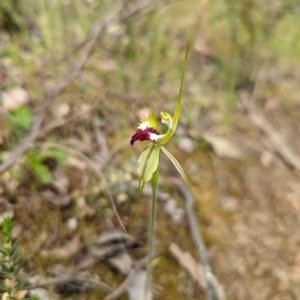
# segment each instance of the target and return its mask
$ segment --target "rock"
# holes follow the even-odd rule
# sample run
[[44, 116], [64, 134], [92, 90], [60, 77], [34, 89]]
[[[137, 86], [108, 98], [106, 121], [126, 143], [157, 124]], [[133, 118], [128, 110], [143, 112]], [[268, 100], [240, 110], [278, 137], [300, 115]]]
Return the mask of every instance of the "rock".
[[66, 224], [69, 230], [73, 231], [77, 229], [78, 225], [78, 221], [77, 218], [73, 217], [69, 219], [68, 219]]
[[28, 104], [29, 100], [29, 96], [26, 90], [21, 87], [16, 87], [14, 88], [9, 90], [5, 92], [2, 92], [2, 98], [1, 100], [3, 108], [8, 111], [13, 111], [17, 109], [21, 106]]

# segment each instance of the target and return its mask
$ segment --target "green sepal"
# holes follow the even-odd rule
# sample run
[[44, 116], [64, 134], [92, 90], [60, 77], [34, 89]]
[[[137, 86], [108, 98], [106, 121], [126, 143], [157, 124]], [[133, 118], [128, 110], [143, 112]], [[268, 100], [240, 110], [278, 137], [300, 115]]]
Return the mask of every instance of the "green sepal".
[[180, 88], [177, 102], [173, 118], [173, 123], [174, 121], [173, 128], [173, 134], [176, 130], [177, 126], [180, 115], [181, 108], [182, 96], [183, 85], [185, 74], [187, 63], [188, 56], [189, 52], [190, 44], [190, 40], [188, 40], [186, 45], [186, 49], [185, 56], [184, 64], [182, 72]]
[[151, 180], [155, 171], [157, 170], [159, 163], [159, 161], [160, 147], [154, 146], [154, 147], [149, 157], [149, 158], [142, 180], [145, 182], [147, 182]]
[[[141, 194], [146, 182], [143, 180], [145, 171], [147, 165], [146, 164], [147, 160], [150, 156], [155, 146], [154, 146], [151, 142], [141, 154], [138, 160], [138, 175], [139, 179], [138, 188], [138, 203], [140, 200]], [[138, 205], [139, 207], [139, 202]]]
[[147, 123], [148, 127], [153, 128], [157, 130], [157, 120], [155, 116], [155, 114], [152, 108], [151, 110], [150, 108], [149, 113], [149, 120], [148, 118]]
[[145, 170], [145, 163], [149, 155], [152, 151], [154, 147], [154, 145], [150, 143], [144, 150], [141, 154], [138, 160], [138, 172], [139, 180], [142, 177]]
[[177, 170], [180, 174], [183, 179], [188, 186], [189, 186], [189, 183], [187, 177], [184, 172], [181, 166], [174, 156], [164, 147], [162, 146], [160, 147], [162, 151], [166, 154]]
[[138, 160], [138, 173], [139, 177], [138, 190], [138, 199], [136, 208], [133, 219], [135, 221], [139, 210], [139, 206], [141, 195], [146, 183], [147, 182], [152, 179], [153, 175], [158, 168], [160, 148], [151, 143], [147, 147], [141, 154]]
[[139, 181], [138, 194], [140, 199], [140, 197], [143, 189], [146, 183], [147, 182], [152, 179], [153, 174], [156, 170], [158, 168], [159, 160], [160, 147], [154, 146], [156, 145], [151, 144], [150, 149], [146, 148], [142, 153], [139, 159], [139, 169], [138, 167]]

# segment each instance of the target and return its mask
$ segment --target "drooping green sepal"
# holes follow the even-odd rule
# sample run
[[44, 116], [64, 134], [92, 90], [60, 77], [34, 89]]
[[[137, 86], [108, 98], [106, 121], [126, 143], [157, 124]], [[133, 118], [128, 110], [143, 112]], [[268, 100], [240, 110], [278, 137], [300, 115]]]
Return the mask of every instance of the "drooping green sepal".
[[160, 147], [153, 145], [155, 144], [151, 144], [143, 151], [138, 160], [138, 167], [139, 185], [138, 190], [139, 188], [139, 195], [140, 195], [146, 183], [152, 179], [153, 173], [157, 170], [159, 162]]
[[181, 166], [174, 156], [163, 146], [160, 147], [162, 151], [166, 154], [177, 170], [187, 185], [188, 187], [189, 185], [189, 183], [187, 177], [184, 172]]
[[157, 170], [159, 162], [160, 147], [154, 146], [152, 151], [151, 152], [150, 156], [149, 154], [149, 159], [146, 167], [144, 172], [142, 180], [145, 182], [147, 182], [151, 180], [154, 172]]
[[144, 150], [141, 154], [138, 160], [138, 194], [137, 203], [134, 215], [133, 220], [136, 220], [138, 214], [140, 202], [141, 195], [144, 188], [146, 182], [143, 180], [143, 176], [147, 165], [146, 163], [155, 146], [151, 143], [144, 149]]
[[149, 144], [143, 151], [140, 156], [138, 160], [138, 173], [139, 179], [142, 178], [143, 174], [145, 170], [145, 164], [149, 155], [152, 151], [154, 147], [154, 145], [153, 144]]
[[136, 208], [133, 219], [136, 220], [137, 215], [139, 210], [139, 205], [142, 192], [145, 186], [146, 182], [152, 180], [152, 186], [153, 184], [153, 180], [158, 180], [158, 170], [160, 150], [160, 147], [156, 146], [152, 143], [147, 146], [147, 147], [141, 154], [138, 160], [138, 174], [139, 178], [138, 191], [138, 199]]

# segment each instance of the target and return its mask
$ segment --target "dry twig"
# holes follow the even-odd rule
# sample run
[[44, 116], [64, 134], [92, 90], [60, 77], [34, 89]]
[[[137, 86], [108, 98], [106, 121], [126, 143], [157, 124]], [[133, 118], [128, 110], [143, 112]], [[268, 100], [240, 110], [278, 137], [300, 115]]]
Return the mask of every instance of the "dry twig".
[[217, 299], [218, 300], [222, 300], [224, 299], [218, 289], [216, 285], [216, 280], [211, 270], [209, 262], [205, 245], [203, 241], [202, 235], [199, 229], [194, 212], [194, 200], [193, 196], [185, 186], [181, 184], [179, 187], [180, 192], [184, 198], [185, 209], [193, 239], [197, 249], [198, 254], [203, 266], [203, 271], [206, 283], [206, 292], [207, 300]]
[[99, 288], [108, 293], [112, 292], [113, 290], [110, 286], [103, 282], [98, 279], [93, 279], [85, 278], [80, 276], [68, 275], [61, 276], [63, 277], [47, 280], [44, 282], [39, 283], [30, 285], [28, 285], [25, 287], [28, 291], [29, 290], [42, 287], [46, 287], [52, 285], [60, 285], [66, 283], [73, 282], [71, 281], [84, 282], [89, 283]]
[[126, 231], [123, 223], [118, 213], [115, 205], [113, 199], [111, 191], [106, 179], [103, 173], [97, 164], [91, 159], [82, 153], [76, 150], [66, 146], [60, 144], [54, 143], [44, 142], [46, 143], [40, 143], [38, 144], [42, 147], [49, 148], [58, 148], [72, 155], [82, 158], [94, 172], [96, 175], [100, 180], [100, 181], [104, 183], [108, 196], [114, 212], [117, 218], [118, 222], [123, 230]]

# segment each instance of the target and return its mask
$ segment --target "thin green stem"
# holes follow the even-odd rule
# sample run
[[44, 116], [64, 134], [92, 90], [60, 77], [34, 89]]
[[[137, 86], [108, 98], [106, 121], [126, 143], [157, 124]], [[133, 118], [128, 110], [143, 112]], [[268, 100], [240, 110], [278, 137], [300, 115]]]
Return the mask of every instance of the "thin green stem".
[[156, 196], [157, 192], [158, 176], [158, 168], [154, 173], [152, 179], [151, 184], [152, 182], [152, 191], [151, 212], [150, 221], [149, 232], [148, 253], [147, 274], [146, 278], [145, 291], [145, 295], [144, 299], [147, 300], [152, 299], [151, 289], [152, 277], [152, 273], [151, 260], [153, 256], [154, 242], [155, 221], [156, 219]]

